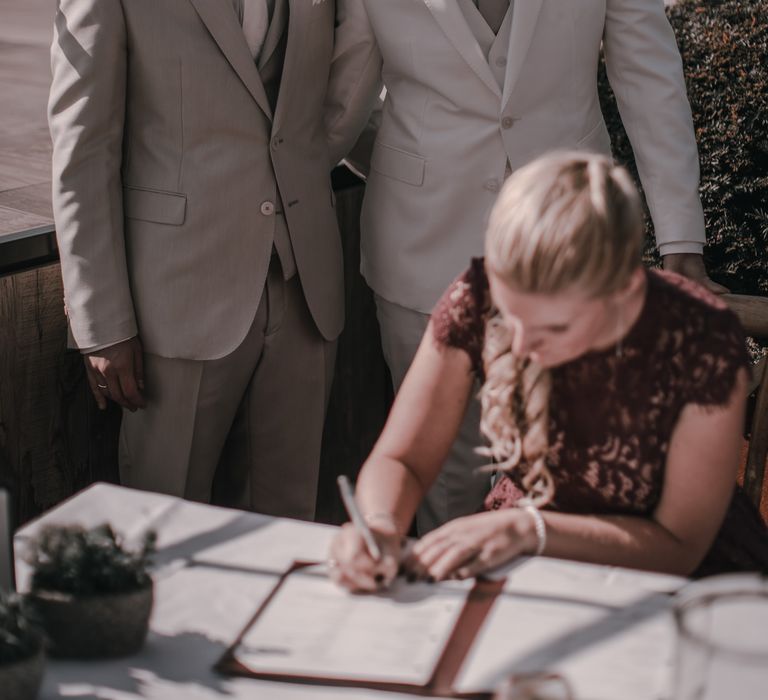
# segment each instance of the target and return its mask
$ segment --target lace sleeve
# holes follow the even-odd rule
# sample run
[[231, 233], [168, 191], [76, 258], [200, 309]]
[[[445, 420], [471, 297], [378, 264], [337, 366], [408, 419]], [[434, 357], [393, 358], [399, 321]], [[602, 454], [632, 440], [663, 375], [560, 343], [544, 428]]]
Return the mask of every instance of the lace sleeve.
[[489, 304], [488, 284], [482, 259], [477, 258], [472, 260], [471, 266], [451, 284], [438, 302], [432, 313], [433, 335], [438, 344], [463, 350], [469, 355], [474, 373], [482, 377], [482, 349]]
[[713, 308], [700, 332], [693, 335], [689, 355], [692, 365], [685, 388], [686, 402], [707, 406], [720, 406], [726, 403], [734, 388], [738, 371], [743, 368], [749, 370], [750, 364], [743, 328], [734, 313], [724, 307]]

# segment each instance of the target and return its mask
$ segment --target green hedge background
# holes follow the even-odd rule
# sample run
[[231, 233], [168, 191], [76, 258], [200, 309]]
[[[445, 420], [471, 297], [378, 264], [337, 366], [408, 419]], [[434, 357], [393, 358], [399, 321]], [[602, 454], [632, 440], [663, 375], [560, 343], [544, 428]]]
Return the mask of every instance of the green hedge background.
[[[735, 293], [768, 295], [768, 0], [683, 0], [667, 10], [681, 52], [700, 154], [701, 172], [701, 195], [705, 213], [708, 243], [705, 249], [705, 259], [711, 276]], [[637, 180], [632, 150], [621, 123], [614, 97], [600, 63], [601, 101], [616, 159], [629, 167]], [[653, 226], [648, 218], [647, 229], [649, 238], [645, 256], [650, 263], [659, 263], [653, 240]]]

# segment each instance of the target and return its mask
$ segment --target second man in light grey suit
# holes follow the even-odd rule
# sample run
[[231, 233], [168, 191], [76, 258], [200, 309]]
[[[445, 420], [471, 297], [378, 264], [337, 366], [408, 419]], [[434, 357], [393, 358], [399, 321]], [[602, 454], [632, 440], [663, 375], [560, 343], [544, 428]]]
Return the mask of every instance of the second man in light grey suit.
[[[636, 158], [665, 265], [707, 282], [701, 255], [705, 240], [703, 212], [698, 195], [698, 157], [679, 53], [660, 0], [339, 0], [335, 51], [327, 115], [332, 160], [345, 156], [365, 123], [383, 80], [387, 93], [372, 155], [362, 218], [362, 269], [375, 293], [385, 355], [396, 386], [402, 381], [428, 322], [431, 309], [451, 280], [468, 266], [471, 257], [482, 255], [486, 218], [507, 174], [549, 150], [578, 148], [610, 154], [610, 142], [598, 100], [597, 69], [602, 44], [609, 76]], [[487, 479], [472, 476], [473, 467], [482, 462], [473, 452], [480, 439], [475, 401], [447, 465], [419, 515], [419, 529], [425, 531], [453, 517], [477, 510], [488, 487]]]

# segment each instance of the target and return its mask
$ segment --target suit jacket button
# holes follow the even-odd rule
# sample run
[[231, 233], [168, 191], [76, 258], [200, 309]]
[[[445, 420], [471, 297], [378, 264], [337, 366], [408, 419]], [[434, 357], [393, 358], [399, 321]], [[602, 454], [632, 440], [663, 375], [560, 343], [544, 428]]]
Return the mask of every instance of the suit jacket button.
[[500, 186], [498, 180], [494, 179], [488, 179], [483, 184], [483, 188], [491, 192], [499, 192]]
[[511, 117], [507, 116], [502, 119], [501, 124], [502, 128], [506, 129], [510, 129], [514, 125], [514, 121], [516, 121]]
[[260, 211], [265, 216], [269, 216], [275, 213], [275, 206], [273, 202], [269, 201], [266, 201], [261, 204]]

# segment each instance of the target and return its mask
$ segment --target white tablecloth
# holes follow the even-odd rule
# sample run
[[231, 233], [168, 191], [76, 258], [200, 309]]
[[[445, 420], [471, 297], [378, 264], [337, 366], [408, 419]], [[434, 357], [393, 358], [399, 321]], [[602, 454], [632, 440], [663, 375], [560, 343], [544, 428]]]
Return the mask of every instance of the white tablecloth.
[[[79, 523], [90, 527], [107, 521], [130, 540], [138, 540], [148, 527], [158, 532], [156, 564], [156, 601], [147, 642], [140, 654], [126, 659], [99, 662], [49, 661], [41, 698], [190, 700], [220, 698], [379, 700], [413, 697], [377, 691], [310, 686], [221, 677], [211, 668], [293, 560], [323, 559], [335, 528], [200, 505], [165, 496], [98, 483], [23, 528], [16, 536], [17, 560], [27, 539], [46, 523]], [[646, 700], [667, 696], [674, 634], [669, 607], [669, 594], [684, 582], [678, 578], [542, 558], [522, 560], [508, 569], [507, 585], [479, 636], [461, 676], [469, 682], [493, 683], [512, 670], [556, 668], [568, 675], [580, 700]], [[17, 574], [20, 590], [26, 587], [29, 572], [19, 560]]]

